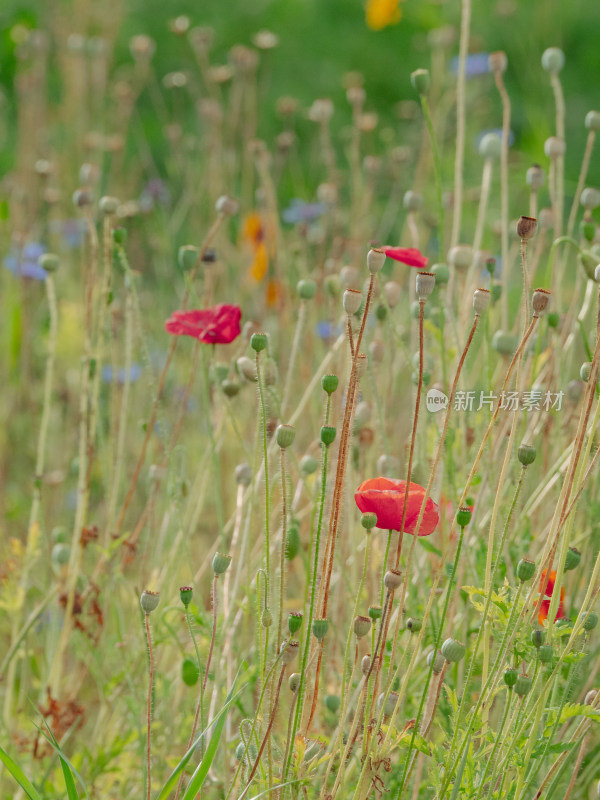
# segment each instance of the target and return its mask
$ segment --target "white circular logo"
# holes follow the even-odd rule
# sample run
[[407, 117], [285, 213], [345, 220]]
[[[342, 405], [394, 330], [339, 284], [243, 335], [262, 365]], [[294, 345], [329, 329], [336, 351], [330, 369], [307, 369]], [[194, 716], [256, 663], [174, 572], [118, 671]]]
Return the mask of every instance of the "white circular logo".
[[426, 397], [426, 406], [428, 411], [432, 413], [436, 413], [447, 408], [449, 400], [448, 395], [437, 389], [433, 388], [428, 390]]

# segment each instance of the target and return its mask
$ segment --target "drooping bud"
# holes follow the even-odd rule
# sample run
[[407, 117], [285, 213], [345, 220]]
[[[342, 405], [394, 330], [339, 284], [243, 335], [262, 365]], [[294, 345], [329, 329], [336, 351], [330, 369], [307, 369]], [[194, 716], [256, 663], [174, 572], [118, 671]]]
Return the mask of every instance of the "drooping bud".
[[261, 624], [263, 628], [270, 628], [273, 623], [273, 617], [272, 613], [268, 607], [265, 607], [261, 615]]
[[418, 94], [423, 95], [428, 94], [431, 83], [430, 74], [427, 69], [417, 69], [411, 73], [410, 78], [412, 86]]
[[580, 369], [580, 377], [584, 382], [588, 382], [591, 373], [592, 363], [590, 362], [584, 362]]

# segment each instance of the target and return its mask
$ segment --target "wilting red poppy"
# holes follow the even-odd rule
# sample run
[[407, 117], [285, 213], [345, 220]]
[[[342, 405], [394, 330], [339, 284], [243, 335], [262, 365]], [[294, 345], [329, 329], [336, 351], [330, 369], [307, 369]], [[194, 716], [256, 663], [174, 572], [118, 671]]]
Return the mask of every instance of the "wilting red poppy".
[[384, 247], [383, 250], [387, 257], [412, 267], [423, 269], [427, 267], [428, 259], [416, 248], [390, 247]]
[[[540, 607], [538, 615], [538, 619], [540, 626], [547, 619], [550, 607], [551, 599], [544, 599]], [[551, 571], [548, 580], [544, 594], [546, 598], [551, 598], [555, 587], [556, 575], [556, 571]], [[561, 619], [566, 616], [563, 602], [565, 598], [565, 592], [564, 587], [561, 587], [560, 598], [559, 605], [555, 620]], [[540, 593], [546, 578], [547, 571], [543, 570], [541, 578]]]
[[175, 311], [165, 323], [165, 329], [169, 334], [189, 336], [208, 344], [227, 344], [235, 340], [241, 333], [240, 323], [241, 309], [237, 306], [224, 304], [220, 304], [210, 308], [185, 311]]
[[[380, 477], [366, 480], [358, 488], [355, 494], [355, 500], [358, 507], [363, 513], [371, 512], [377, 515], [377, 527], [381, 529], [399, 531], [402, 521], [406, 488], [406, 481]], [[414, 534], [425, 493], [425, 488], [415, 483], [410, 483], [404, 527], [404, 532]], [[439, 521], [438, 505], [429, 497], [426, 503], [422, 520], [419, 530], [419, 536], [427, 536], [433, 532]]]

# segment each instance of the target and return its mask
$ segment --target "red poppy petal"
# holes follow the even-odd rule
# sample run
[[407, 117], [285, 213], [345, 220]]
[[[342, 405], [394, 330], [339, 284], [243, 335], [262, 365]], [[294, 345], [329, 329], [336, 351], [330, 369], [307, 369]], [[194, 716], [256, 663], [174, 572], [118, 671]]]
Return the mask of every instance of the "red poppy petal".
[[425, 268], [428, 263], [428, 259], [416, 248], [390, 247], [384, 247], [383, 249], [387, 257], [405, 264], [409, 266], [421, 269]]

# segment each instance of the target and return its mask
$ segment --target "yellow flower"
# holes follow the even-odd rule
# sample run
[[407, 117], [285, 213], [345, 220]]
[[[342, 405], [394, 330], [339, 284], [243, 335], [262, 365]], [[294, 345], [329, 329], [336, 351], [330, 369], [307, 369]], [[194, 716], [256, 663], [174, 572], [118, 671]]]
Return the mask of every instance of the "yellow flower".
[[373, 30], [381, 30], [387, 26], [395, 24], [399, 22], [401, 18], [401, 11], [399, 5], [400, 0], [367, 0], [366, 13], [366, 22], [369, 28]]

